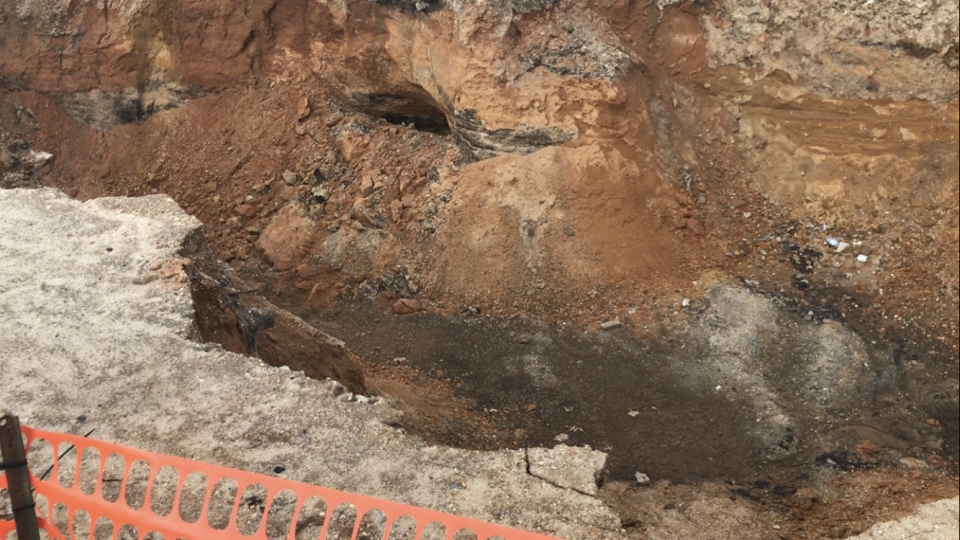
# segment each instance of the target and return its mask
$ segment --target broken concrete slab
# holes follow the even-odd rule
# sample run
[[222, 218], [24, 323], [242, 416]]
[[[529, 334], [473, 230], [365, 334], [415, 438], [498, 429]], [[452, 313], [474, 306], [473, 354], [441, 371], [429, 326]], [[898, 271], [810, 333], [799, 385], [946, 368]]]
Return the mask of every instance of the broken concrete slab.
[[586, 448], [571, 447], [564, 445], [560, 445], [552, 449], [531, 449], [527, 451], [527, 457], [530, 474], [560, 488], [572, 490], [584, 494], [593, 496], [597, 494], [607, 460], [607, 454]]
[[267, 475], [282, 465], [285, 478], [516, 527], [571, 540], [605, 540], [619, 537], [620, 521], [600, 500], [529, 475], [523, 451], [476, 452], [430, 447], [395, 428], [397, 410], [383, 400], [337, 400], [347, 390], [333, 381], [318, 381], [192, 339], [194, 314], [189, 285], [177, 263], [184, 240], [202, 226], [167, 197], [92, 200], [82, 204], [52, 190], [0, 191], [0, 321], [0, 370], [6, 377], [0, 389], [0, 408], [16, 411], [26, 425], [59, 432], [86, 433], [95, 428], [94, 438]]
[[908, 538], [914, 540], [956, 540], [960, 524], [960, 499], [955, 498], [948, 500], [944, 500], [921, 506], [915, 514], [896, 522], [884, 523], [876, 525], [866, 532], [849, 540], [900, 540]]

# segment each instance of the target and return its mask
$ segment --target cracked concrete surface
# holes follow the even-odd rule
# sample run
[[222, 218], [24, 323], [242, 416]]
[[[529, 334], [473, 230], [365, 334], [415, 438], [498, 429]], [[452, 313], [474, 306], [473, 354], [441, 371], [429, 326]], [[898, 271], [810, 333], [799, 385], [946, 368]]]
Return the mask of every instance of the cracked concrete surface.
[[564, 489], [568, 489], [589, 496], [596, 496], [598, 491], [607, 460], [607, 454], [586, 448], [571, 447], [564, 445], [560, 445], [552, 449], [539, 448], [526, 450], [527, 467], [530, 474], [555, 486]]
[[922, 506], [913, 515], [896, 522], [878, 524], [865, 533], [855, 537], [850, 540], [955, 540], [960, 532], [960, 499], [955, 499], [945, 500]]
[[[15, 411], [25, 424], [41, 429], [83, 434], [95, 428], [97, 439], [264, 474], [282, 465], [285, 478], [516, 527], [571, 540], [601, 540], [619, 537], [620, 521], [601, 501], [528, 474], [525, 451], [473, 452], [428, 446], [384, 423], [395, 422], [396, 410], [387, 402], [360, 403], [343, 399], [344, 391], [337, 383], [312, 380], [190, 339], [193, 310], [184, 272], [163, 264], [175, 258], [185, 236], [201, 226], [166, 196], [137, 199], [101, 199], [80, 203], [52, 190], [0, 190], [0, 328], [0, 371], [6, 378], [0, 389], [0, 408]], [[592, 452], [571, 465], [570, 478], [593, 478], [600, 456]], [[162, 279], [146, 280], [143, 275], [160, 270]]]

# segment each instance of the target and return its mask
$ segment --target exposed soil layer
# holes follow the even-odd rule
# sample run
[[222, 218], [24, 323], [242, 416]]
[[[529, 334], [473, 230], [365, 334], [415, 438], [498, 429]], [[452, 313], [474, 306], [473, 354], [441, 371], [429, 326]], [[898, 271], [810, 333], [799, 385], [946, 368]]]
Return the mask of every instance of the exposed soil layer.
[[807, 487], [771, 484], [766, 482], [744, 483], [705, 483], [694, 486], [659, 481], [648, 488], [614, 482], [601, 491], [601, 497], [622, 516], [622, 524], [630, 539], [658, 538], [680, 540], [684, 538], [735, 538], [749, 540], [817, 539], [846, 538], [862, 533], [878, 522], [893, 520], [909, 515], [917, 505], [955, 496], [958, 487], [954, 478], [924, 474], [914, 471], [881, 470], [838, 474], [822, 479], [816, 491]]
[[[166, 193], [203, 222], [210, 247], [246, 283], [242, 288], [329, 331], [366, 361], [366, 385], [401, 401], [407, 430], [434, 442], [483, 449], [557, 443], [590, 444], [611, 454], [611, 479], [627, 481], [637, 472], [676, 482], [709, 480], [817, 489], [822, 501], [837, 470], [897, 476], [904, 467], [928, 475], [957, 475], [960, 344], [960, 174], [956, 4], [890, 1], [841, 9], [834, 2], [783, 0], [767, 7], [750, 2], [502, 1], [448, 0], [419, 11], [407, 2], [252, 0], [244, 5], [126, 0], [106, 6], [33, 2], [0, 10], [0, 88], [0, 187], [54, 186], [77, 198]], [[310, 351], [283, 350], [284, 334], [205, 336], [235, 350], [254, 350], [297, 368], [309, 367]], [[816, 534], [845, 536], [878, 515], [826, 504]], [[270, 307], [253, 295], [239, 318]], [[219, 296], [206, 303], [238, 307], [236, 300]], [[890, 496], [905, 508], [916, 501]]]

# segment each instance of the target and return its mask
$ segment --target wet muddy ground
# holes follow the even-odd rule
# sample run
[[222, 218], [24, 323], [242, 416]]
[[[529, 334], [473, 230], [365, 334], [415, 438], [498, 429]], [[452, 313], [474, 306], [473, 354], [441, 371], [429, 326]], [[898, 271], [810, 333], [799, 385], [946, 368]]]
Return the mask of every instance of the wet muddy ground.
[[[497, 320], [471, 314], [452, 316], [423, 313], [401, 318], [374, 299], [353, 298], [313, 317], [311, 322], [342, 339], [389, 380], [391, 370], [414, 368], [425, 380], [444, 382], [457, 397], [473, 400], [475, 412], [495, 427], [494, 446], [586, 445], [608, 452], [610, 480], [633, 481], [637, 472], [674, 482], [724, 480], [790, 485], [816, 474], [818, 468], [853, 471], [900, 464], [902, 458], [915, 459], [955, 475], [957, 464], [957, 404], [955, 394], [922, 395], [931, 387], [948, 388], [957, 378], [950, 356], [903, 368], [904, 359], [874, 345], [868, 355], [890, 361], [892, 376], [881, 377], [857, 400], [847, 410], [808, 408], [801, 391], [789, 396], [791, 387], [804, 382], [792, 380], [788, 364], [797, 361], [790, 342], [770, 358], [767, 381], [781, 375], [770, 395], [792, 416], [780, 445], [790, 450], [772, 460], [768, 442], [757, 436], [755, 425], [766, 421], [751, 400], [768, 398], [749, 389], [722, 388], [731, 379], [718, 372], [717, 388], [704, 379], [704, 366], [697, 360], [710, 352], [688, 334], [667, 335], [653, 342], [636, 340], [629, 326], [605, 332], [581, 333], [519, 320]], [[452, 433], [464, 426], [451, 418], [451, 433], [412, 431], [437, 443], [469, 447], [481, 433]], [[415, 395], [420, 382], [412, 381], [407, 391]], [[802, 324], [817, 325], [796, 314]], [[746, 377], [744, 385], [757, 382]]]
[[[460, 387], [460, 392], [477, 400], [478, 407], [498, 424], [524, 431], [526, 444], [552, 446], [561, 441], [571, 445], [588, 445], [611, 454], [611, 473], [626, 480], [640, 470], [655, 477], [676, 479], [718, 475], [745, 476], [758, 465], [737, 429], [739, 412], [717, 395], [701, 395], [688, 391], [662, 367], [668, 356], [632, 340], [623, 332], [583, 336], [522, 322], [512, 323], [475, 318], [465, 319], [426, 314], [402, 318], [383, 313], [375, 304], [360, 302], [325, 313], [324, 327], [345, 339], [356, 350], [365, 352], [380, 348], [381, 357], [368, 359], [390, 362], [402, 357], [423, 372], [448, 379]], [[363, 328], [349, 329], [356, 320], [365, 320]]]

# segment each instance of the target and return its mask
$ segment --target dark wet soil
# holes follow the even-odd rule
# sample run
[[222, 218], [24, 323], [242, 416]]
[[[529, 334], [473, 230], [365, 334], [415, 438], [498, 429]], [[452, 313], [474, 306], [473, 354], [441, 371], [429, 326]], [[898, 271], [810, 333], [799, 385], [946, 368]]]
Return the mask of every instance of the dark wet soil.
[[[581, 334], [519, 320], [504, 321], [474, 316], [447, 316], [425, 313], [402, 317], [393, 314], [376, 301], [362, 298], [342, 301], [309, 321], [346, 342], [350, 348], [370, 362], [384, 366], [409, 364], [429, 377], [449, 381], [459, 394], [475, 400], [481, 413], [525, 446], [553, 446], [562, 441], [572, 445], [587, 445], [608, 453], [611, 479], [631, 481], [637, 472], [674, 482], [694, 482], [706, 479], [792, 483], [808, 475], [812, 467], [843, 467], [852, 463], [860, 470], [881, 465], [884, 459], [872, 455], [863, 460], [856, 452], [858, 437], [820, 438], [793, 457], [775, 462], [764, 460], [765, 450], [745, 432], [756, 416], [749, 404], [731, 401], [718, 394], [692, 392], [682, 370], [672, 365], [686, 344], [665, 338], [658, 344], [641, 343], [623, 328], [601, 333]], [[945, 441], [941, 453], [954, 461], [947, 466], [956, 468], [956, 402], [944, 399], [938, 412]], [[926, 458], [929, 448], [907, 449], [909, 440], [897, 450], [901, 454]], [[899, 441], [896, 433], [886, 433], [882, 435]], [[430, 441], [457, 445], [457, 441]], [[830, 459], [831, 454], [851, 459]]]
[[[936, 421], [941, 442], [937, 452], [951, 461], [954, 475], [958, 474], [957, 463], [960, 459], [960, 416], [958, 412], [957, 384], [960, 355], [957, 351], [957, 343], [939, 340], [917, 329], [890, 330], [891, 322], [880, 304], [878, 295], [817, 283], [812, 286], [796, 287], [787, 294], [778, 294], [771, 290], [754, 292], [776, 297], [792, 312], [818, 322], [828, 319], [839, 321], [870, 345], [871, 354], [890, 356], [901, 371], [899, 386], [899, 398], [916, 417]], [[892, 426], [890, 432], [897, 432], [897, 413], [884, 406], [884, 400], [880, 399], [865, 414], [876, 419], [885, 417]], [[949, 393], [943, 390], [943, 381], [954, 381], [954, 390]]]
[[663, 369], [666, 356], [619, 335], [579, 336], [549, 328], [481, 319], [459, 319], [430, 314], [399, 317], [384, 313], [378, 306], [360, 302], [325, 312], [321, 326], [362, 354], [380, 346], [381, 357], [367, 359], [389, 362], [402, 357], [424, 372], [449, 378], [501, 423], [526, 433], [525, 444], [554, 446], [559, 436], [571, 445], [588, 445], [611, 454], [611, 473], [616, 477], [631, 478], [639, 471], [655, 477], [672, 479], [724, 475], [743, 477], [758, 466], [735, 426], [741, 424], [740, 413], [722, 400], [688, 392]]

